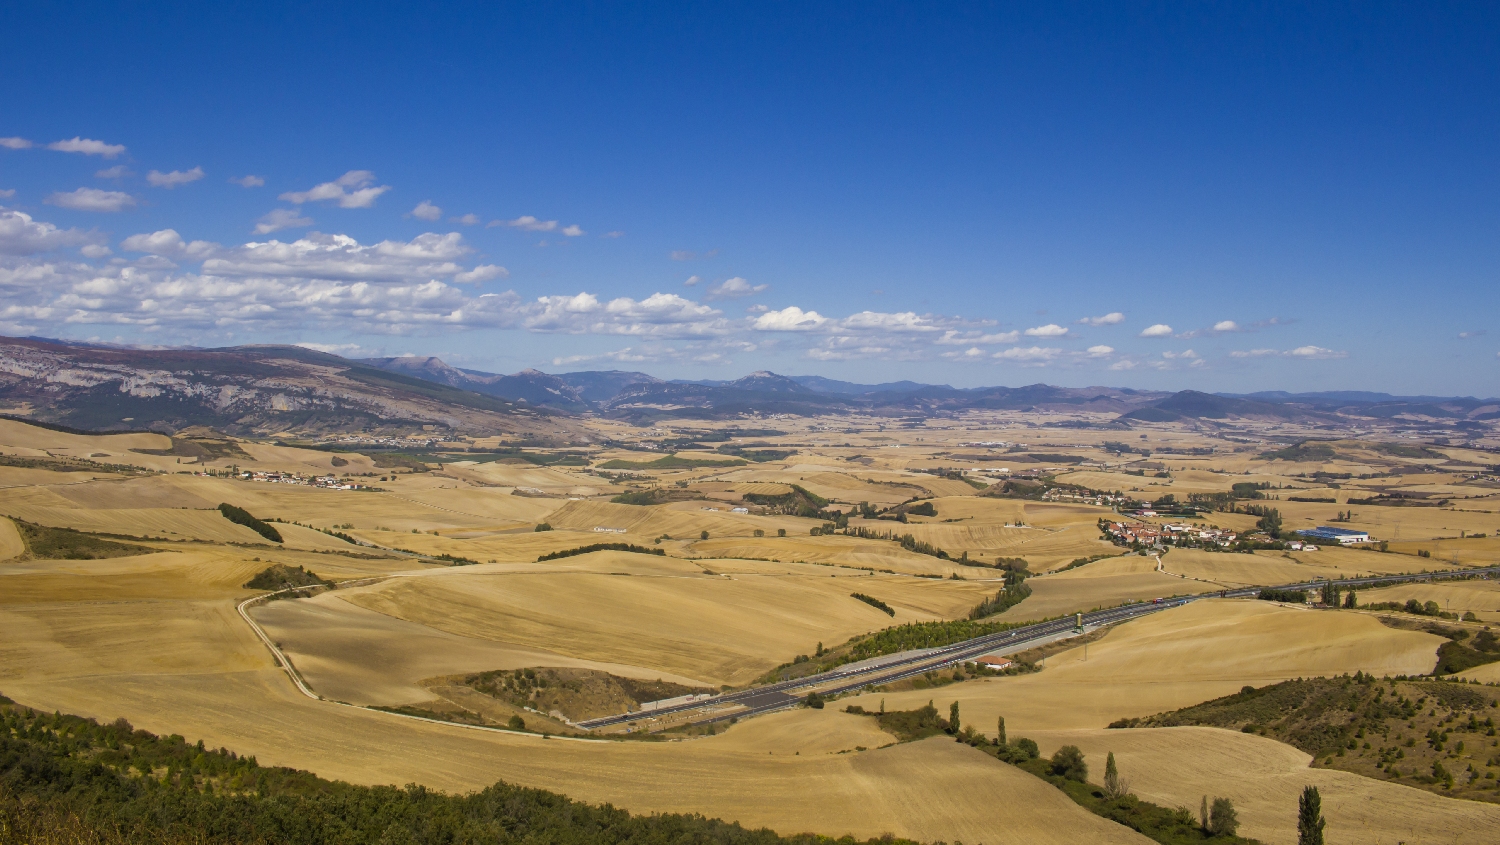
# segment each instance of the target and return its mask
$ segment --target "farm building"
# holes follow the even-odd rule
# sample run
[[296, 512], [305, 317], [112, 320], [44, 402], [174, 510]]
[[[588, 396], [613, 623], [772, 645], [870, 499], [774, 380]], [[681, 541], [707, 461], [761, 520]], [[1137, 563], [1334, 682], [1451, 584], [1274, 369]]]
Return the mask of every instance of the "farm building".
[[993, 670], [1000, 671], [1010, 668], [1013, 664], [1010, 659], [997, 655], [989, 655], [984, 657], [978, 658], [975, 662], [982, 667]]
[[1298, 532], [1307, 537], [1313, 537], [1332, 542], [1337, 542], [1343, 545], [1349, 545], [1369, 542], [1370, 538], [1367, 532], [1345, 529], [1329, 526], [1321, 526], [1316, 529]]

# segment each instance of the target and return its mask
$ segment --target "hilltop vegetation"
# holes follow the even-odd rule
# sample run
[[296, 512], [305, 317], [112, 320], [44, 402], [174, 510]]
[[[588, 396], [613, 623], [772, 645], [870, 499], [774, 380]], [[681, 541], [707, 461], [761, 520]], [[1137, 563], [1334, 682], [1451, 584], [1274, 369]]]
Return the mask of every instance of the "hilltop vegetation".
[[691, 814], [634, 815], [608, 806], [594, 806], [541, 790], [520, 788], [501, 782], [469, 795], [450, 795], [417, 786], [356, 786], [288, 768], [259, 766], [255, 758], [186, 741], [182, 736], [158, 737], [121, 720], [105, 725], [75, 716], [39, 713], [0, 696], [0, 840], [35, 845], [231, 845], [312, 845], [326, 843], [361, 845], [468, 843], [582, 845], [657, 845], [662, 842], [706, 845], [855, 844], [853, 838], [835, 840], [807, 835], [788, 837]]
[[1500, 751], [1495, 722], [1500, 713], [1497, 690], [1459, 681], [1376, 678], [1358, 673], [1351, 677], [1294, 680], [1257, 689], [1246, 685], [1239, 693], [1187, 708], [1140, 719], [1124, 719], [1111, 724], [1110, 728], [1208, 726], [1261, 734], [1287, 743], [1315, 756], [1314, 765], [1335, 768], [1461, 798], [1500, 802]]
[[13, 520], [24, 543], [29, 556], [35, 559], [91, 560], [131, 556], [150, 553], [155, 550], [144, 546], [118, 542], [68, 528], [57, 528], [39, 525], [16, 519]]

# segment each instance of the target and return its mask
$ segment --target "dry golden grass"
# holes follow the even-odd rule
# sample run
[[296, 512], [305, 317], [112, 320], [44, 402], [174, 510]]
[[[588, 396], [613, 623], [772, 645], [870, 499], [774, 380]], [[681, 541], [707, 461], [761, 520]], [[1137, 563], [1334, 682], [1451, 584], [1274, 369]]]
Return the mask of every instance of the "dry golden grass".
[[[381, 613], [460, 636], [491, 640], [551, 651], [583, 660], [632, 665], [696, 679], [711, 685], [745, 683], [798, 654], [810, 654], [820, 641], [831, 647], [851, 637], [895, 623], [936, 617], [898, 604], [895, 620], [848, 594], [868, 587], [899, 599], [900, 585], [873, 586], [882, 578], [829, 573], [705, 575], [695, 569], [668, 575], [616, 575], [574, 571], [493, 573], [469, 568], [444, 573], [442, 577], [401, 578], [342, 594], [344, 600]], [[625, 572], [638, 555], [603, 551], [591, 556]]]
[[308, 700], [295, 691], [233, 612], [231, 601], [140, 598], [100, 605], [55, 594], [53, 601], [16, 604], [8, 592], [0, 600], [0, 680], [6, 693], [27, 704], [112, 719], [122, 715], [146, 730], [184, 735], [256, 755], [262, 764], [295, 766], [358, 783], [423, 783], [435, 788], [466, 791], [500, 780], [564, 792], [581, 800], [612, 803], [636, 812], [697, 812], [790, 833], [803, 831], [871, 837], [887, 832], [922, 840], [1005, 842], [1143, 842], [1140, 838], [1079, 809], [1054, 789], [953, 742], [941, 740], [838, 755], [870, 735], [868, 725], [841, 714], [809, 711], [741, 733], [685, 743], [577, 743], [466, 730]]
[[1403, 602], [1414, 599], [1420, 602], [1436, 601], [1443, 610], [1459, 614], [1473, 612], [1481, 620], [1487, 622], [1500, 622], [1500, 580], [1476, 580], [1438, 582], [1427, 584], [1415, 583], [1362, 591], [1358, 593], [1357, 600], [1361, 605], [1378, 602]]
[[8, 519], [0, 517], [0, 561], [13, 558], [25, 553], [26, 547], [14, 523]]
[[1213, 585], [1169, 576], [1155, 571], [1156, 558], [1136, 555], [1126, 555], [1099, 561], [1069, 570], [1027, 579], [1033, 593], [1019, 604], [994, 618], [1009, 622], [1021, 622], [1048, 618], [1063, 614], [1119, 605], [1127, 602], [1198, 593], [1212, 589]]
[[934, 699], [941, 703], [958, 699], [966, 722], [992, 732], [998, 716], [1005, 716], [1012, 732], [1102, 727], [1120, 718], [1144, 716], [1184, 707], [1238, 691], [1244, 685], [1261, 685], [1297, 677], [1332, 675], [1365, 671], [1379, 675], [1418, 674], [1432, 671], [1442, 639], [1430, 634], [1390, 629], [1365, 614], [1293, 609], [1258, 601], [1201, 600], [1121, 625], [1086, 651], [1076, 648], [1048, 658], [1044, 670], [1036, 674], [961, 683], [939, 689], [863, 696], [854, 701], [872, 709], [884, 697], [887, 709], [910, 709]]
[[1305, 785], [1317, 786], [1327, 822], [1326, 839], [1330, 845], [1408, 842], [1491, 843], [1500, 829], [1500, 805], [1452, 799], [1338, 770], [1309, 768], [1310, 756], [1292, 747], [1267, 738], [1211, 728], [1185, 727], [1179, 728], [1031, 732], [1046, 755], [1065, 744], [1077, 745], [1085, 754], [1093, 783], [1102, 781], [1104, 758], [1113, 751], [1121, 774], [1140, 798], [1167, 806], [1198, 807], [1202, 795], [1230, 797], [1241, 821], [1240, 834], [1269, 843], [1295, 843], [1298, 798]]
[[1218, 584], [1227, 587], [1254, 585], [1269, 586], [1302, 582], [1318, 578], [1335, 579], [1374, 574], [1397, 574], [1450, 567], [1410, 555], [1382, 554], [1365, 550], [1321, 546], [1318, 552], [1285, 552], [1265, 551], [1252, 554], [1242, 553], [1210, 552], [1194, 549], [1174, 549], [1161, 557], [1166, 572], [1205, 582], [1203, 590]]

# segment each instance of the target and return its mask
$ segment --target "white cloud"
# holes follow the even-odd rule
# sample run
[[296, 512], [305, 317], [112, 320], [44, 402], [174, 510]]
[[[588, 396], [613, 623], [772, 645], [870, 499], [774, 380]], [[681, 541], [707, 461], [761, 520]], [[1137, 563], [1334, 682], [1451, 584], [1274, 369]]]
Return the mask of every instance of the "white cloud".
[[334, 344], [329, 344], [309, 342], [296, 342], [295, 346], [344, 357], [373, 357], [377, 354], [377, 350], [371, 350], [356, 343]]
[[35, 220], [24, 212], [0, 209], [0, 254], [15, 256], [31, 255], [67, 247], [89, 244], [99, 240], [99, 236], [76, 229], [60, 229], [51, 223]]
[[1236, 358], [1281, 357], [1321, 360], [1346, 358], [1348, 353], [1344, 351], [1338, 351], [1314, 345], [1306, 345], [1289, 350], [1282, 350], [1263, 348], [1231, 351], [1230, 356]]
[[476, 225], [482, 221], [476, 214], [468, 213], [456, 218], [452, 218], [453, 221], [468, 226]]
[[1070, 330], [1056, 324], [1048, 324], [1046, 325], [1029, 328], [1024, 331], [1024, 335], [1028, 337], [1043, 337], [1047, 338], [1067, 336]]
[[1107, 369], [1114, 371], [1125, 371], [1134, 369], [1137, 365], [1135, 361], [1128, 359], [1122, 359], [1111, 364]]
[[0, 191], [0, 199], [8, 199], [14, 196], [16, 192], [15, 189], [4, 189]]
[[373, 172], [365, 170], [355, 170], [348, 172], [335, 181], [322, 183], [307, 191], [299, 192], [287, 192], [280, 195], [280, 199], [299, 205], [310, 201], [336, 201], [341, 208], [370, 208], [379, 196], [391, 189], [390, 186], [372, 186], [375, 179]]
[[127, 147], [120, 145], [111, 145], [101, 141], [76, 137], [69, 140], [61, 140], [47, 145], [47, 149], [57, 151], [76, 153], [88, 155], [99, 155], [107, 159], [112, 159], [125, 152]]
[[1020, 339], [1020, 332], [1016, 331], [997, 333], [963, 332], [955, 330], [949, 330], [934, 342], [941, 345], [992, 344], [1003, 344], [1014, 343]]
[[952, 360], [961, 361], [973, 361], [982, 360], [988, 357], [988, 353], [984, 350], [978, 347], [971, 347], [966, 350], [956, 350], [942, 353], [942, 357]]
[[1114, 348], [1106, 345], [1096, 345], [1088, 348], [1087, 353], [1090, 358], [1100, 358], [1107, 357], [1114, 353]]
[[166, 229], [148, 234], [138, 234], [127, 238], [120, 244], [123, 249], [130, 252], [138, 252], [171, 258], [182, 257], [196, 260], [208, 257], [221, 249], [220, 244], [199, 240], [186, 243], [174, 229]]
[[1015, 347], [997, 352], [991, 356], [996, 359], [1033, 364], [1044, 364], [1060, 357], [1063, 353], [1062, 349], [1032, 346], [1028, 348]]
[[455, 283], [480, 283], [499, 278], [504, 278], [508, 276], [508, 269], [497, 265], [478, 265], [473, 270], [457, 273], [454, 277]]
[[455, 275], [465, 271], [455, 260], [471, 252], [458, 233], [420, 235], [408, 242], [389, 240], [366, 246], [346, 235], [329, 235], [313, 232], [294, 242], [253, 242], [221, 252], [219, 256], [204, 262], [203, 274], [223, 276], [266, 276], [359, 281], [415, 281]]
[[618, 230], [614, 230], [605, 233], [599, 237], [611, 239], [622, 237], [626, 234], [622, 231]]
[[117, 179], [134, 174], [123, 165], [115, 165], [110, 167], [99, 170], [95, 173], [96, 178], [107, 179]]
[[945, 325], [951, 325], [951, 321], [945, 321], [941, 326], [936, 319], [930, 316], [923, 316], [910, 312], [891, 313], [885, 312], [875, 312], [866, 310], [852, 315], [837, 322], [839, 327], [846, 330], [872, 332], [921, 333], [942, 331]]
[[173, 171], [165, 173], [152, 169], [147, 176], [148, 183], [153, 186], [170, 189], [202, 179], [205, 174], [201, 167], [197, 166], [188, 171]]
[[1195, 359], [1199, 357], [1197, 353], [1191, 348], [1180, 353], [1169, 351], [1162, 352], [1162, 357], [1169, 360], [1182, 359]]
[[441, 208], [433, 204], [428, 200], [422, 200], [407, 216], [429, 221], [434, 221], [439, 220], [442, 216], [442, 212]]
[[1223, 320], [1214, 324], [1213, 330], [1217, 332], [1235, 332], [1240, 331], [1240, 327], [1234, 320]]
[[247, 188], [261, 187], [265, 185], [265, 181], [263, 177], [252, 175], [246, 175], [242, 177], [235, 177], [228, 180], [231, 184], [236, 184], [242, 187]]
[[695, 286], [701, 282], [702, 278], [697, 275], [691, 275], [683, 284], [690, 287]]
[[1305, 345], [1291, 350], [1286, 353], [1289, 357], [1317, 359], [1330, 359], [1347, 357], [1347, 352], [1337, 351], [1313, 345]]
[[89, 244], [80, 248], [80, 253], [86, 257], [96, 259], [106, 257], [113, 254], [112, 250], [101, 244]]
[[1125, 315], [1121, 312], [1111, 312], [1105, 315], [1094, 317], [1086, 317], [1078, 320], [1078, 323], [1093, 326], [1115, 325], [1124, 321]]
[[593, 294], [583, 293], [572, 296], [543, 296], [525, 308], [524, 326], [531, 331], [580, 334], [616, 334], [654, 336], [696, 336], [725, 334], [731, 329], [719, 310], [675, 295], [658, 292], [640, 301], [625, 297], [603, 302]]
[[254, 233], [258, 235], [264, 235], [288, 228], [298, 228], [312, 225], [315, 221], [308, 217], [301, 217], [297, 211], [277, 208], [271, 211], [259, 219], [254, 229]]
[[804, 331], [818, 329], [830, 321], [815, 311], [804, 311], [796, 306], [789, 306], [778, 311], [769, 311], [759, 316], [751, 326], [757, 331]]
[[576, 237], [585, 235], [587, 233], [577, 225], [569, 225], [561, 230], [561, 234], [567, 237]]
[[1140, 332], [1139, 336], [1148, 338], [1172, 336], [1173, 331], [1170, 325], [1164, 324], [1154, 324]]
[[487, 228], [501, 226], [519, 229], [523, 231], [536, 232], [548, 232], [557, 230], [560, 226], [557, 220], [544, 221], [530, 215], [524, 215], [512, 220], [495, 220], [487, 224]]
[[768, 286], [764, 284], [752, 286], [747, 280], [741, 277], [733, 277], [715, 286], [709, 288], [706, 294], [706, 299], [728, 299], [739, 298], [756, 294], [766, 290]]
[[717, 255], [718, 251], [716, 248], [703, 253], [698, 253], [685, 250], [675, 250], [669, 253], [669, 259], [676, 261], [686, 261], [695, 260], [701, 258], [711, 258]]
[[55, 192], [43, 202], [53, 205], [74, 210], [101, 212], [117, 212], [136, 205], [137, 201], [127, 193], [89, 188], [80, 188], [72, 192]]
[[33, 147], [34, 143], [29, 140], [18, 137], [0, 137], [0, 147], [16, 150], [27, 149]]
[[749, 306], [745, 309], [748, 314], [760, 314], [765, 313], [771, 309], [766, 305], [757, 303]]

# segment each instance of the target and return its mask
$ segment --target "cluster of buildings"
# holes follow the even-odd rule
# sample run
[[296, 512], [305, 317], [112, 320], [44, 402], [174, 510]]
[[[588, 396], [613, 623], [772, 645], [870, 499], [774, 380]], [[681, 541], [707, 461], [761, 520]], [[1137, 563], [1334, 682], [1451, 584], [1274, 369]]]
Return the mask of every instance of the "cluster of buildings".
[[1124, 501], [1125, 497], [1103, 492], [1073, 488], [1054, 487], [1045, 491], [1041, 497], [1043, 501], [1070, 502], [1102, 506]]
[[1186, 545], [1214, 545], [1227, 547], [1239, 540], [1239, 533], [1229, 529], [1210, 528], [1181, 524], [1166, 524], [1111, 522], [1105, 527], [1105, 532], [1113, 541], [1127, 545], [1140, 544], [1144, 546]]
[[248, 470], [240, 472], [240, 479], [249, 481], [301, 485], [336, 490], [351, 490], [368, 489], [366, 485], [362, 485], [346, 481], [341, 481], [335, 476], [304, 476], [300, 474], [275, 471], [253, 471]]

